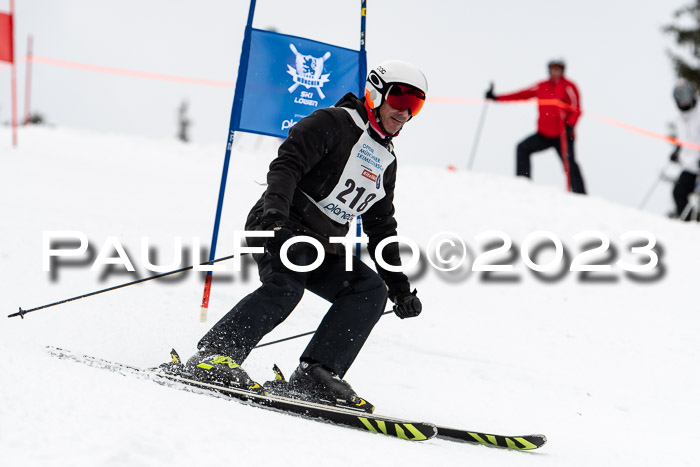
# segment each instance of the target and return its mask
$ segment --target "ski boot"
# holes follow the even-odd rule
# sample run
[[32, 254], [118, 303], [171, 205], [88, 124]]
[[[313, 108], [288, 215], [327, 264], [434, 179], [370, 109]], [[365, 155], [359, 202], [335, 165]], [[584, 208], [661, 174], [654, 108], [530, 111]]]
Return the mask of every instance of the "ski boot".
[[233, 358], [220, 352], [201, 350], [194, 354], [187, 362], [184, 366], [182, 376], [191, 378], [198, 381], [210, 384], [241, 389], [261, 394], [265, 394], [263, 388], [249, 376]]
[[288, 387], [291, 396], [306, 400], [370, 413], [374, 412], [374, 406], [363, 398], [359, 397], [349, 384], [319, 363], [301, 362], [298, 368], [294, 371], [289, 380]]

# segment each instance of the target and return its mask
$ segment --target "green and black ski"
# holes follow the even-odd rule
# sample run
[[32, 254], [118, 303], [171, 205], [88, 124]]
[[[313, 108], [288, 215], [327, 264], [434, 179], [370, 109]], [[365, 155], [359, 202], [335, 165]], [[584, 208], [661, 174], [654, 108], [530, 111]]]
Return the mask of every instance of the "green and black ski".
[[127, 375], [133, 375], [175, 388], [236, 400], [262, 407], [298, 415], [306, 418], [359, 429], [412, 441], [422, 441], [436, 437], [437, 430], [434, 424], [402, 420], [373, 414], [362, 411], [332, 406], [288, 398], [206, 383], [175, 375], [164, 373], [156, 369], [145, 369], [86, 355], [82, 355], [54, 347], [48, 347], [49, 353], [56, 357], [73, 361]]
[[[298, 415], [305, 418], [364, 430], [412, 441], [423, 441], [436, 438], [517, 450], [533, 450], [546, 444], [546, 437], [542, 435], [506, 436], [438, 426], [424, 422], [416, 422], [373, 414], [359, 410], [316, 403], [273, 394], [265, 394], [201, 382], [175, 374], [168, 374], [157, 368], [146, 369], [77, 353], [54, 347], [47, 347], [50, 354], [58, 358], [65, 359], [127, 375], [133, 375], [174, 388], [231, 399], [261, 407]], [[173, 356], [177, 359], [177, 354], [173, 352]]]

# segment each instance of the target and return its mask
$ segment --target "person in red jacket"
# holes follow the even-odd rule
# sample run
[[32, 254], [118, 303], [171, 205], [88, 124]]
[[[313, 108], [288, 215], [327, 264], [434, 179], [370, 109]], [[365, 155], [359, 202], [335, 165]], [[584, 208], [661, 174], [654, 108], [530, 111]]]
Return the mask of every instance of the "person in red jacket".
[[535, 98], [539, 99], [539, 114], [537, 132], [520, 142], [517, 147], [516, 156], [517, 176], [531, 177], [531, 167], [530, 158], [531, 154], [551, 148], [555, 148], [561, 158], [567, 178], [567, 183], [570, 190], [576, 193], [586, 194], [585, 186], [580, 169], [576, 163], [574, 149], [575, 135], [574, 128], [582, 112], [579, 92], [576, 85], [564, 76], [565, 64], [564, 59], [553, 59], [548, 62], [549, 79], [538, 83], [524, 90], [508, 94], [497, 95], [493, 94], [493, 85], [486, 93], [486, 99], [498, 101], [506, 101], [523, 100]]

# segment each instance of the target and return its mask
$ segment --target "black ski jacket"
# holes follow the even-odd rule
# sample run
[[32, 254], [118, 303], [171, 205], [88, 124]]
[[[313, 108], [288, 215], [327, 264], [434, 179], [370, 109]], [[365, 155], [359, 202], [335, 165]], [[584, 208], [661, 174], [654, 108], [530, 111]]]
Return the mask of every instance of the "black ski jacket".
[[[329, 237], [343, 237], [348, 233], [349, 223], [340, 223], [326, 215], [316, 202], [324, 200], [339, 183], [343, 171], [358, 140], [366, 133], [393, 155], [393, 145], [390, 138], [381, 138], [369, 125], [365, 101], [348, 92], [334, 107], [317, 110], [297, 123], [290, 129], [288, 137], [280, 146], [277, 157], [271, 162], [267, 177], [267, 189], [249, 213], [246, 224], [246, 230], [258, 230], [261, 216], [273, 213], [285, 215], [289, 220], [287, 226], [297, 235], [308, 235], [320, 241], [327, 253], [343, 255], [344, 245], [329, 243]], [[396, 158], [386, 167], [380, 181], [386, 194], [365, 211], [361, 213], [363, 228], [369, 239], [368, 250], [373, 261], [377, 244], [383, 239], [396, 235], [397, 224], [394, 215], [393, 197], [396, 178]], [[410, 289], [407, 278], [403, 273], [386, 271], [377, 264], [377, 270], [389, 289], [391, 296]], [[390, 243], [383, 249], [382, 257], [389, 265], [401, 265], [398, 243]], [[362, 119], [364, 130], [360, 128], [348, 111], [342, 108], [354, 109]], [[248, 243], [252, 246], [260, 245], [263, 239], [248, 238]]]

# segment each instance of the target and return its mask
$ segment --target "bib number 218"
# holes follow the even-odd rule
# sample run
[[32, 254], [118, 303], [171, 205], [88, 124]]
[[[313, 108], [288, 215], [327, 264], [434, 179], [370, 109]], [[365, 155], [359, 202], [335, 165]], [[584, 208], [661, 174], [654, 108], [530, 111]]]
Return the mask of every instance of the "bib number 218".
[[[363, 197], [366, 191], [366, 188], [361, 186], [357, 188], [355, 180], [347, 179], [345, 183], [346, 188], [338, 194], [336, 198], [340, 201], [345, 204], [351, 209], [355, 209], [355, 207]], [[368, 193], [363, 200], [357, 207], [357, 213], [363, 212], [368, 206], [368, 205], [377, 195], [373, 193]], [[354, 192], [356, 193], [348, 205], [347, 197]]]

